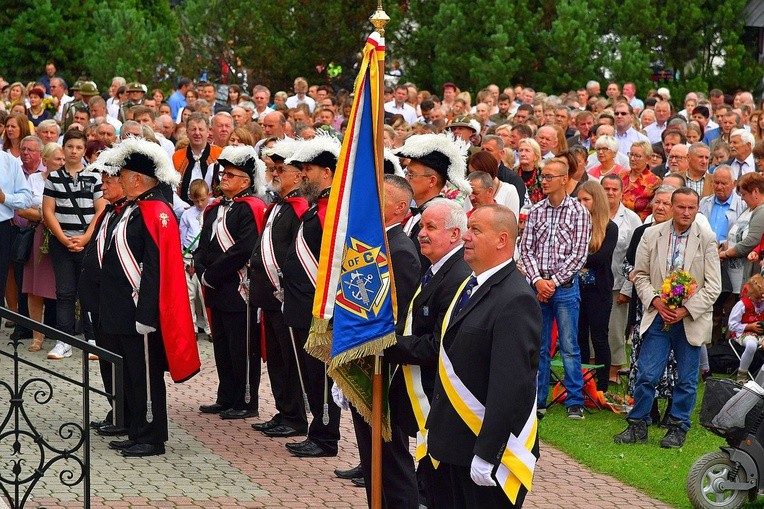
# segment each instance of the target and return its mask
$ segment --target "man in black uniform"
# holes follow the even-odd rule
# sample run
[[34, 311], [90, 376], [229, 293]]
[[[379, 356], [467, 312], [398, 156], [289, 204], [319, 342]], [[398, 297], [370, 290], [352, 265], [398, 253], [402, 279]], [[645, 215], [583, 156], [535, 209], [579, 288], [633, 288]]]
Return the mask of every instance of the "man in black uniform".
[[163, 196], [161, 186], [177, 186], [179, 177], [166, 153], [159, 145], [143, 139], [130, 137], [104, 155], [103, 163], [111, 174], [119, 171], [119, 181], [128, 199], [111, 236], [107, 237], [103, 254], [99, 300], [99, 320], [104, 334], [109, 336], [124, 361], [124, 386], [130, 414], [128, 440], [110, 442], [110, 447], [121, 451], [123, 456], [130, 457], [164, 454], [168, 433], [164, 371], [167, 366], [174, 381], [183, 382], [199, 372], [200, 364], [188, 300], [176, 297], [187, 294], [178, 227], [172, 209]]
[[254, 341], [258, 328], [252, 325], [254, 315], [248, 312], [249, 293], [248, 262], [264, 222], [265, 204], [252, 194], [264, 191], [265, 166], [251, 145], [226, 146], [217, 161], [223, 169], [220, 174], [220, 188], [223, 196], [206, 209], [198, 248], [194, 254], [194, 265], [205, 291], [205, 301], [212, 312], [211, 319], [214, 352], [219, 382], [216, 403], [199, 406], [202, 413], [219, 413], [222, 419], [241, 419], [258, 416], [258, 393], [260, 378], [260, 356], [259, 341]]
[[[340, 143], [329, 135], [321, 134], [310, 140], [302, 141], [293, 156], [285, 160], [285, 164], [302, 168], [301, 192], [312, 206], [305, 214], [295, 240], [287, 253], [282, 271], [284, 275], [284, 316], [286, 325], [292, 329], [298, 346], [304, 347], [307, 340], [312, 319], [312, 312], [323, 228], [331, 185], [340, 149]], [[309, 457], [336, 456], [340, 434], [339, 430], [340, 408], [329, 402], [329, 393], [332, 382], [326, 372], [326, 364], [301, 350], [301, 368], [305, 383], [310, 410], [313, 417], [308, 429], [308, 437], [304, 442], [286, 444], [287, 449], [296, 457]]]
[[[466, 143], [450, 134], [424, 134], [409, 137], [403, 146], [395, 152], [399, 157], [410, 160], [406, 172], [406, 177], [413, 188], [415, 205], [403, 225], [403, 229], [412, 240], [416, 240], [419, 230], [422, 208], [427, 202], [439, 196], [448, 181], [462, 193], [468, 194], [472, 191], [469, 182], [464, 178], [467, 172], [466, 161]], [[431, 263], [420, 251], [421, 277]]]
[[266, 153], [274, 163], [271, 187], [278, 196], [266, 211], [264, 233], [257, 239], [250, 261], [251, 294], [250, 307], [252, 314], [261, 309], [262, 329], [265, 335], [266, 362], [277, 413], [268, 421], [251, 425], [254, 429], [272, 437], [288, 437], [305, 434], [307, 430], [306, 411], [301, 388], [303, 383], [297, 359], [301, 356], [302, 345], [295, 344], [282, 312], [283, 296], [283, 275], [282, 270], [287, 252], [294, 241], [303, 216], [309, 207], [308, 203], [301, 195], [302, 171], [295, 166], [284, 164], [284, 160], [292, 156], [299, 143], [289, 137], [276, 142]]
[[405, 318], [398, 330], [397, 344], [385, 350], [385, 360], [401, 364], [392, 377], [389, 395], [391, 416], [408, 435], [417, 439], [416, 458], [419, 462], [417, 473], [427, 507], [435, 508], [434, 491], [445, 487], [434, 486], [433, 467], [429, 457], [425, 455], [425, 424], [430, 406], [436, 377], [441, 325], [447, 310], [459, 286], [470, 275], [471, 270], [463, 258], [464, 250], [461, 236], [466, 230], [467, 218], [463, 208], [455, 201], [439, 198], [429, 202], [423, 211], [418, 239], [422, 253], [432, 264], [423, 278]]
[[[103, 197], [109, 202], [100, 216], [96, 219], [95, 234], [93, 241], [88, 244], [82, 263], [82, 274], [79, 280], [79, 293], [82, 310], [88, 313], [93, 326], [94, 337], [97, 345], [111, 351], [115, 351], [115, 345], [110, 341], [112, 337], [103, 333], [98, 315], [99, 309], [99, 296], [101, 269], [105, 245], [113, 232], [126, 199], [122, 188], [116, 176], [112, 176], [107, 173], [102, 167], [102, 187]], [[95, 421], [90, 424], [100, 434], [104, 436], [114, 436], [127, 434], [127, 427], [130, 421], [125, 420], [125, 427], [116, 427], [111, 410], [106, 417], [103, 421]], [[105, 391], [113, 393], [112, 372], [111, 363], [101, 360], [99, 366]], [[97, 160], [89, 167], [93, 170], [99, 169], [101, 161]]]

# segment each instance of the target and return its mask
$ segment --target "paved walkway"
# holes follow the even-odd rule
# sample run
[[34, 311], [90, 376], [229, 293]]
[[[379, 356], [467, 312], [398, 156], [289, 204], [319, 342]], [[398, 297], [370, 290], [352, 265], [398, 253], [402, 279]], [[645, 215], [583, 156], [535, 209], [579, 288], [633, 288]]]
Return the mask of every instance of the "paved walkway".
[[[200, 404], [214, 402], [216, 379], [210, 342], [202, 342], [200, 346], [203, 367], [201, 373], [185, 384], [176, 385], [168, 380], [168, 400], [170, 423], [170, 438], [165, 455], [151, 458], [125, 459], [106, 447], [108, 440], [94, 434], [91, 439], [92, 461], [91, 480], [92, 506], [107, 508], [249, 508], [294, 509], [315, 507], [338, 508], [362, 508], [366, 506], [364, 491], [334, 477], [332, 471], [336, 468], [348, 468], [357, 463], [350, 416], [344, 413], [342, 423], [343, 438], [337, 458], [297, 459], [288, 454], [283, 445], [296, 439], [269, 439], [251, 429], [250, 424], [258, 420], [222, 421], [216, 416], [201, 415], [197, 409]], [[526, 508], [665, 508], [669, 507], [607, 476], [593, 473], [556, 449], [542, 443], [542, 454], [534, 481], [534, 490], [526, 500]], [[26, 394], [24, 407], [40, 432], [53, 441], [61, 422], [76, 420], [82, 399], [81, 392], [56, 381], [51, 402], [46, 405], [35, 405], [30, 393]], [[59, 469], [36, 485], [27, 508], [82, 508], [82, 485], [68, 489], [58, 481]], [[72, 358], [55, 362], [45, 360], [45, 351], [29, 354], [24, 346], [21, 357], [44, 363], [76, 378], [80, 377], [81, 361], [76, 350]], [[274, 411], [267, 374], [263, 367], [260, 414], [266, 420]], [[11, 444], [0, 439], [0, 476], [10, 474]], [[91, 418], [102, 417], [106, 411], [105, 399], [95, 396], [91, 402]], [[0, 356], [0, 382], [12, 383], [8, 359]], [[0, 349], [10, 351], [7, 328], [0, 331]], [[2, 409], [7, 407], [6, 391], [0, 390], [0, 424], [5, 417]], [[90, 377], [99, 380], [96, 362], [90, 362]], [[22, 380], [34, 373], [26, 368], [19, 373]], [[30, 464], [34, 465], [37, 458], [30, 458]]]

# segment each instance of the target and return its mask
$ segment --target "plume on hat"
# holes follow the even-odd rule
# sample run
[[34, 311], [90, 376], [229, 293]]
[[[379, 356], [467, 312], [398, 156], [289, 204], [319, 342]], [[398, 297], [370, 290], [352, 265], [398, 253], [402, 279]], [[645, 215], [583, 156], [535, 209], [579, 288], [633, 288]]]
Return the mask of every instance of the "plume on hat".
[[455, 137], [451, 132], [441, 134], [423, 134], [410, 136], [402, 147], [394, 153], [399, 156], [419, 161], [436, 171], [440, 173], [460, 191], [466, 194], [471, 193], [471, 186], [465, 177], [467, 168], [466, 161], [468, 146], [461, 138]]
[[[290, 164], [295, 162], [302, 163], [316, 164], [329, 167], [333, 170], [339, 156], [341, 146], [339, 141], [334, 136], [317, 130], [315, 138], [307, 140], [300, 140], [298, 147], [294, 154], [289, 158], [285, 160], [285, 164]], [[335, 160], [333, 164], [327, 164], [331, 159]]]
[[384, 151], [384, 159], [385, 173], [387, 174], [388, 164], [392, 167], [393, 171], [392, 174], [400, 177], [404, 177], [404, 173], [402, 168], [400, 164], [399, 158], [394, 154], [392, 150], [385, 148]]
[[293, 156], [299, 146], [299, 142], [293, 138], [285, 137], [286, 138], [278, 140], [272, 147], [267, 148], [263, 148], [262, 153], [272, 158], [276, 157], [278, 159], [285, 160]]
[[229, 164], [234, 166], [246, 172], [251, 180], [251, 186], [256, 194], [262, 192], [265, 187], [265, 174], [266, 170], [265, 163], [258, 157], [255, 148], [249, 145], [240, 145], [238, 146], [226, 146], [221, 152], [217, 160], [220, 165]]
[[174, 187], [180, 183], [181, 176], [175, 169], [169, 156], [160, 145], [142, 138], [134, 137], [128, 137], [105, 152], [103, 164], [107, 167], [107, 173], [114, 175], [124, 168], [154, 177], [161, 182]]

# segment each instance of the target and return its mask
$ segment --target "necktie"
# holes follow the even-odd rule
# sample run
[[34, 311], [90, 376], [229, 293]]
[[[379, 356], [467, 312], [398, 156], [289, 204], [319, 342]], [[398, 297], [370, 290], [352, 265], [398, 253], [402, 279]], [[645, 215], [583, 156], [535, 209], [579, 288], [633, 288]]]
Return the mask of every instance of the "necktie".
[[220, 204], [224, 207], [229, 207], [232, 205], [233, 201], [232, 199], [222, 198]]
[[419, 207], [410, 207], [410, 212], [412, 216], [412, 217], [422, 213], [422, 209]]
[[431, 268], [430, 266], [426, 272], [422, 279], [422, 280], [421, 284], [423, 288], [429, 283], [433, 276], [432, 266]]
[[457, 316], [466, 304], [470, 297], [471, 297], [472, 291], [477, 284], [477, 279], [475, 275], [472, 275], [470, 279], [463, 289], [458, 300], [456, 308], [451, 316]]

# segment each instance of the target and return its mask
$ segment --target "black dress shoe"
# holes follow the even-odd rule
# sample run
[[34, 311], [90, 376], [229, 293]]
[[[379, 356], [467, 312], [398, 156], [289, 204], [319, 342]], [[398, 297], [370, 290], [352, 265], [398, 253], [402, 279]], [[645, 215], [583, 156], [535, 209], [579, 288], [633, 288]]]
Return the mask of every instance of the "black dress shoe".
[[102, 436], [119, 436], [126, 435], [129, 431], [125, 428], [109, 424], [101, 427], [97, 429], [97, 433]]
[[274, 427], [263, 431], [263, 434], [269, 437], [276, 437], [283, 438], [304, 435], [307, 433], [305, 431], [301, 432], [289, 426], [285, 425], [278, 425]]
[[280, 425], [280, 420], [277, 416], [268, 421], [260, 423], [256, 423], [251, 425], [254, 430], [262, 432], [269, 430], [276, 427]]
[[240, 410], [228, 409], [220, 412], [220, 417], [225, 420], [234, 419], [244, 419], [254, 417], [258, 417], [259, 414], [257, 410], [253, 410], [247, 409]]
[[93, 429], [97, 430], [102, 427], [105, 426], [112, 425], [112, 421], [105, 419], [103, 420], [95, 420], [90, 422], [90, 427]]
[[230, 408], [217, 403], [207, 405], [200, 405], [199, 409], [201, 413], [210, 414], [217, 414]]
[[322, 448], [314, 442], [310, 440], [308, 440], [306, 445], [301, 448], [297, 449], [289, 449], [290, 453], [298, 457], [334, 457], [338, 454], [335, 450], [334, 452], [327, 451]]
[[363, 477], [362, 469], [360, 464], [350, 469], [346, 470], [335, 469], [334, 472], [337, 477], [343, 479], [354, 479]]
[[300, 442], [293, 442], [285, 444], [286, 447], [290, 452], [293, 451], [302, 449], [308, 446], [308, 445], [313, 442], [309, 439], [305, 439], [304, 441]]
[[123, 450], [134, 446], [137, 443], [133, 440], [122, 440], [120, 441], [113, 441], [109, 442], [109, 448], [117, 450]]
[[352, 484], [357, 487], [365, 487], [365, 480], [362, 476], [358, 478], [352, 478], [351, 481]]
[[164, 444], [136, 444], [131, 447], [122, 450], [121, 454], [126, 457], [144, 457], [148, 456], [161, 455], [165, 453], [165, 448]]

